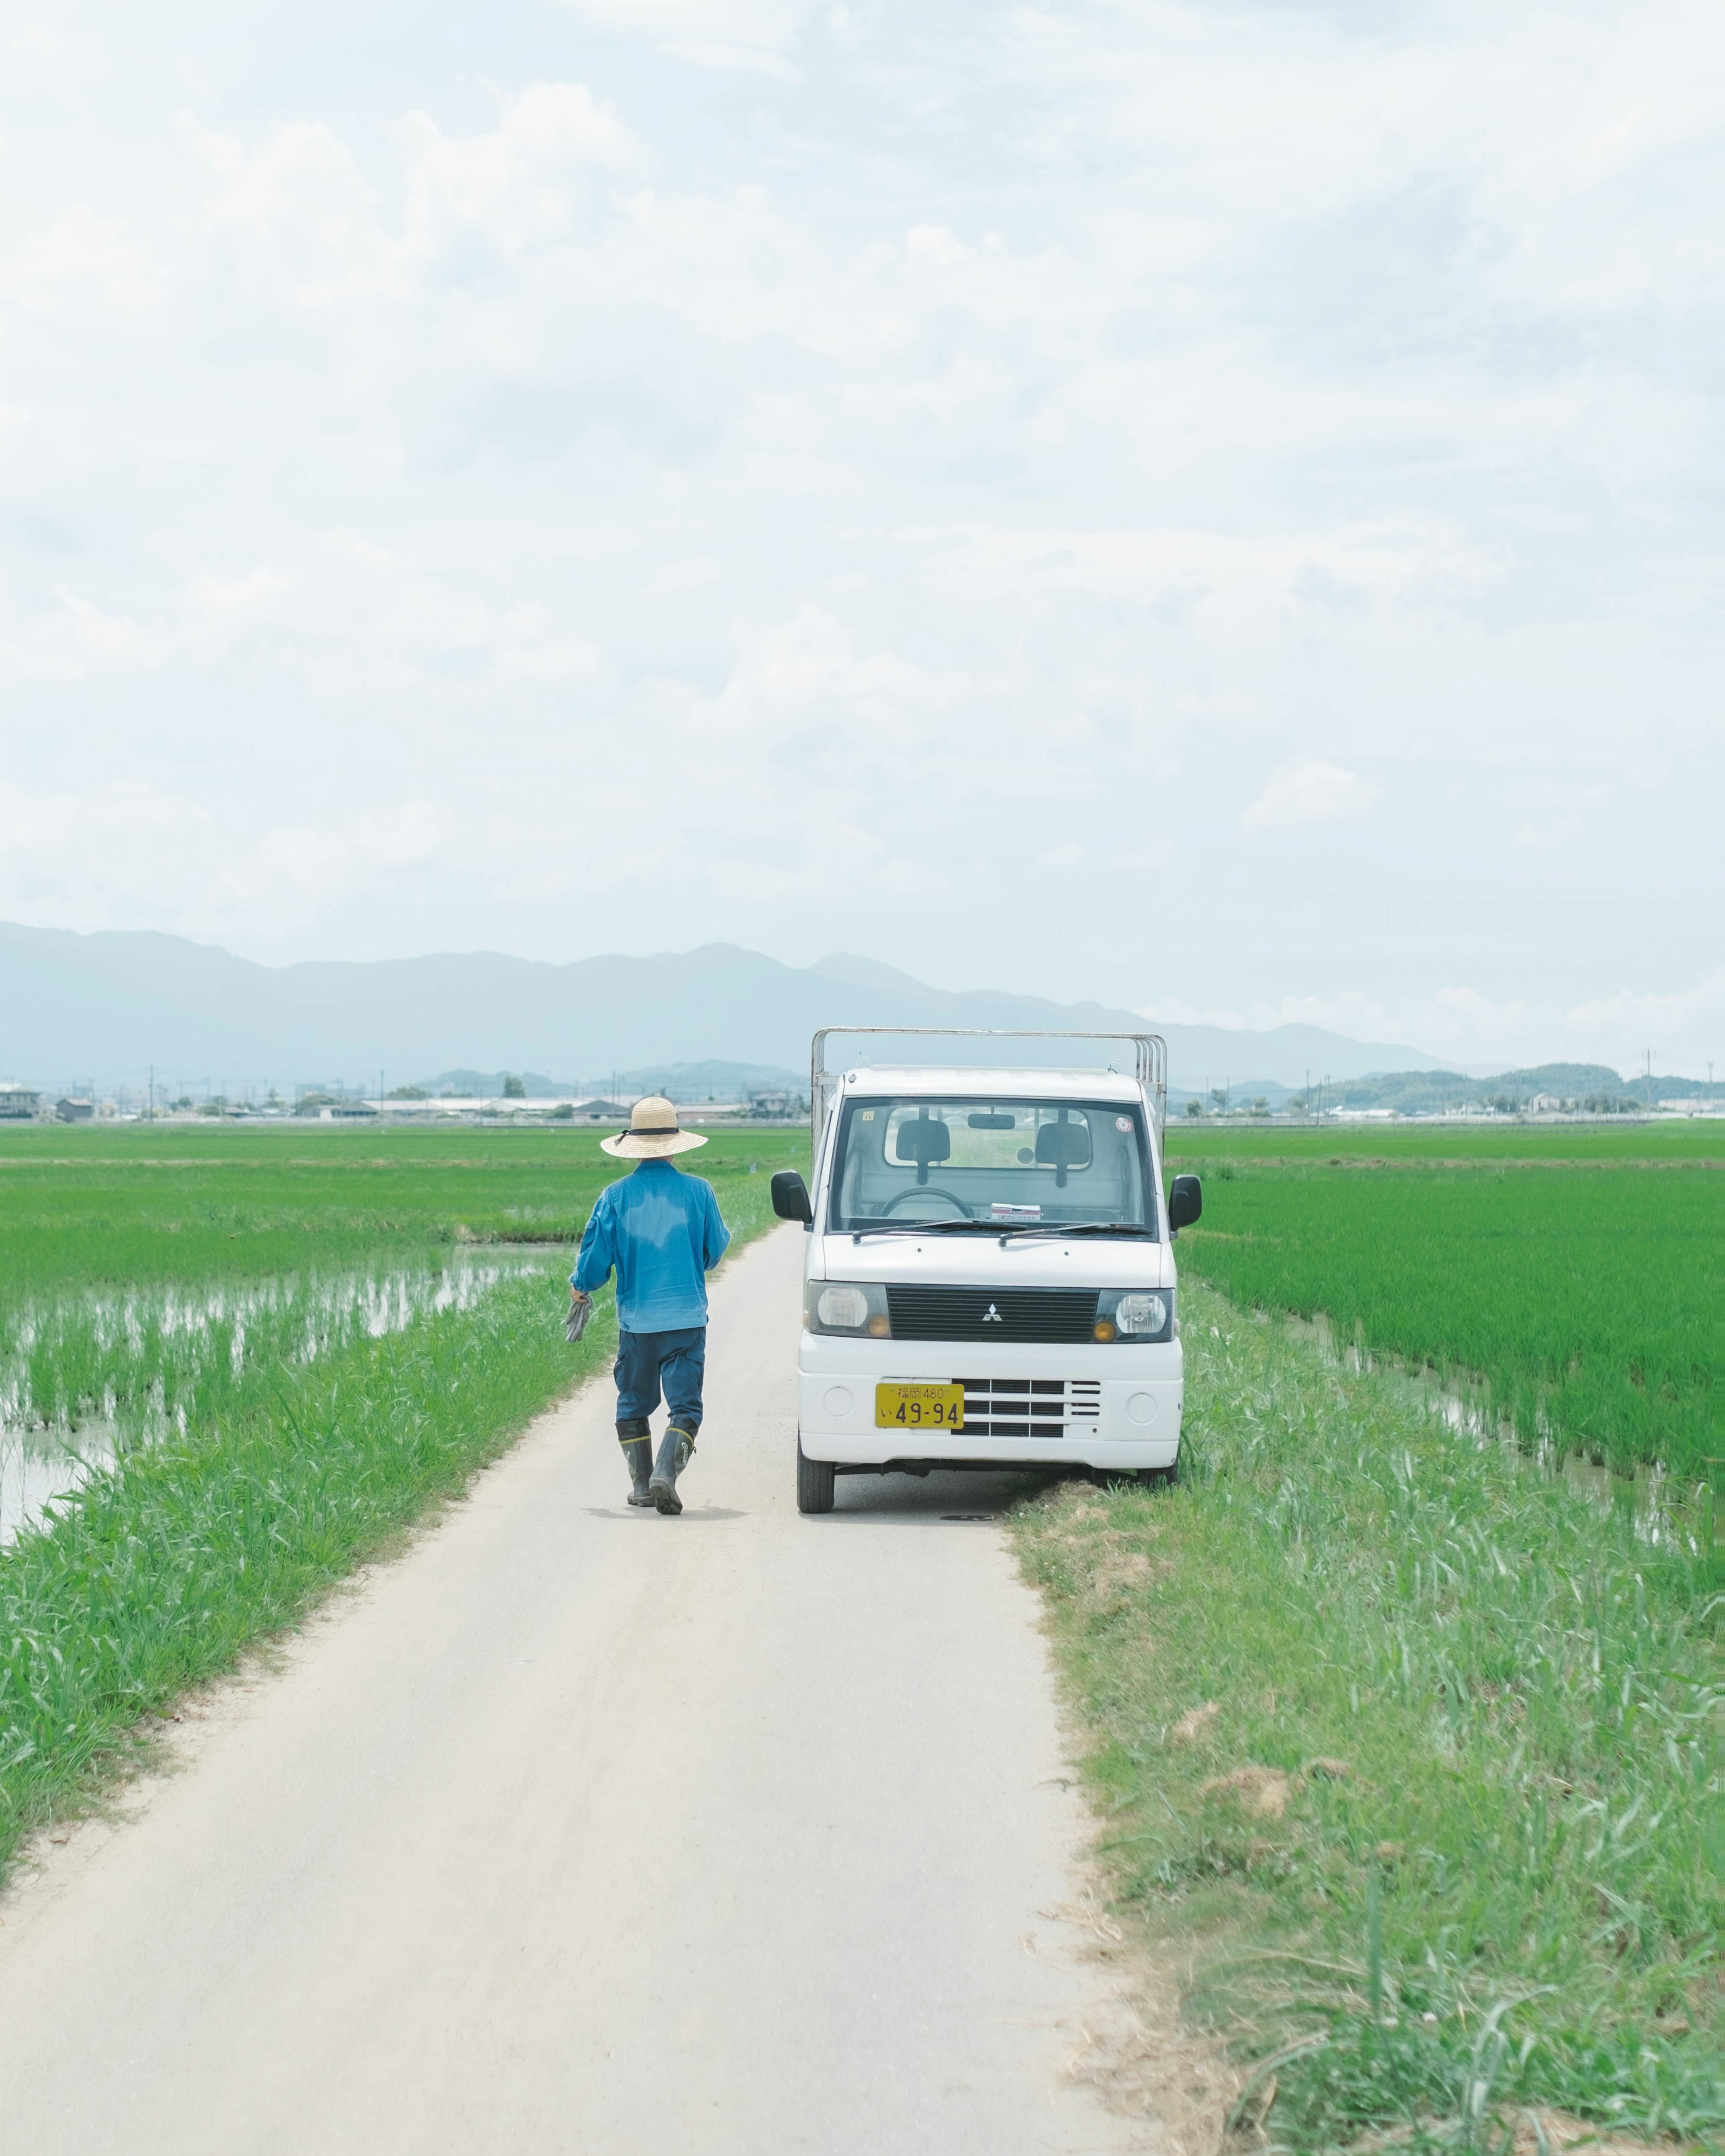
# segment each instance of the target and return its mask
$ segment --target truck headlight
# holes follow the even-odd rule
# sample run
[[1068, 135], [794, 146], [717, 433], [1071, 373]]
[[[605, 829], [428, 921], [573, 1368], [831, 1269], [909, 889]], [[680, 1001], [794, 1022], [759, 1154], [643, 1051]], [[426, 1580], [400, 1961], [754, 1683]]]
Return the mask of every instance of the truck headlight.
[[891, 1337], [885, 1286], [878, 1284], [835, 1283], [812, 1281], [807, 1286], [806, 1322], [812, 1332], [881, 1338]]
[[1098, 1298], [1095, 1336], [1100, 1342], [1118, 1338], [1142, 1344], [1171, 1338], [1175, 1298], [1172, 1289], [1104, 1291]]

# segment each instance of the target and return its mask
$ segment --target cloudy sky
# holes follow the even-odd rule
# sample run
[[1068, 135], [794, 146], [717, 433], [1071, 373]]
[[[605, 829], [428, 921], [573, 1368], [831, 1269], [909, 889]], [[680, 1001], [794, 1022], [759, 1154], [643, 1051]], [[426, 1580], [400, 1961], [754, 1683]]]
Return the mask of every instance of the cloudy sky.
[[778, 0], [23, 0], [0, 33], [0, 916], [62, 927], [167, 928], [268, 960], [490, 947], [549, 958], [734, 940], [798, 963], [845, 947], [952, 987], [986, 984], [1257, 1024], [1296, 1016], [1478, 1062], [1568, 1053], [1698, 1071], [1725, 1046], [1720, 896], [1725, 481], [1725, 17], [1714, 0], [1330, 0], [1330, 5]]

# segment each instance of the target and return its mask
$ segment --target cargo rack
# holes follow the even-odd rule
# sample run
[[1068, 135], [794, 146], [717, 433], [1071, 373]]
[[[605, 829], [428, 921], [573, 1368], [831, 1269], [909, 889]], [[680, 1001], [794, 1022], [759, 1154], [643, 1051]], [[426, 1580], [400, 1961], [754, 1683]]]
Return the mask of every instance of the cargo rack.
[[812, 1039], [810, 1071], [811, 1149], [817, 1153], [834, 1082], [841, 1075], [825, 1068], [825, 1045], [831, 1035], [957, 1040], [1017, 1040], [1045, 1041], [1106, 1041], [1132, 1044], [1135, 1055], [1134, 1078], [1151, 1094], [1159, 1152], [1165, 1130], [1167, 1090], [1167, 1049], [1163, 1036], [1122, 1031], [1072, 1031], [1026, 1029], [978, 1029], [894, 1026], [834, 1026], [819, 1029]]

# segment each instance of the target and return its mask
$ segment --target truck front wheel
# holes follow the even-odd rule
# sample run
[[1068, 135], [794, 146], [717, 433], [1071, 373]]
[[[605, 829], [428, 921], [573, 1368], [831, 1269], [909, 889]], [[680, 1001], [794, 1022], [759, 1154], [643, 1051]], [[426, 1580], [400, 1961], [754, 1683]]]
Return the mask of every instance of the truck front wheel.
[[798, 1512], [806, 1516], [829, 1513], [834, 1506], [835, 1463], [810, 1460], [803, 1452], [798, 1433], [797, 1475], [797, 1498]]

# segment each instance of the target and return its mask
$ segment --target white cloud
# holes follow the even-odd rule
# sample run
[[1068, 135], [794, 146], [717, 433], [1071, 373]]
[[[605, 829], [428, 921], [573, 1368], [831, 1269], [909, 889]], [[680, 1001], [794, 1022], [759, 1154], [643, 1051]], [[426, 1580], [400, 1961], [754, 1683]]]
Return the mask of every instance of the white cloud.
[[202, 575], [193, 578], [189, 593], [195, 607], [218, 615], [253, 607], [284, 588], [287, 580], [278, 573], [264, 567], [238, 576]]
[[414, 799], [393, 808], [376, 809], [343, 824], [321, 827], [284, 826], [267, 830], [250, 854], [246, 867], [228, 871], [237, 896], [283, 887], [309, 896], [343, 897], [388, 878], [391, 873], [421, 867], [435, 856], [451, 834], [444, 814], [431, 803]]
[[74, 304], [81, 291], [93, 295], [103, 308], [122, 314], [157, 305], [164, 295], [160, 275], [151, 249], [121, 215], [101, 216], [79, 203], [63, 210], [47, 228], [33, 233], [0, 260], [0, 300], [33, 312], [49, 312]]
[[183, 794], [133, 781], [89, 790], [38, 793], [0, 783], [0, 916], [80, 929], [136, 926], [136, 893], [152, 883], [163, 894], [182, 932], [217, 939], [236, 909], [266, 906], [301, 923], [315, 908], [434, 864], [454, 835], [446, 810], [423, 798], [378, 805], [340, 822], [321, 824], [270, 824], [264, 801], [246, 828], [234, 829]]
[[911, 228], [906, 238], [906, 255], [947, 267], [972, 259], [973, 251], [961, 243], [946, 227], [937, 225], [920, 225]]
[[614, 110], [598, 102], [582, 84], [539, 84], [508, 103], [495, 130], [468, 136], [448, 136], [429, 116], [416, 113], [403, 126], [403, 135], [409, 161], [407, 223], [409, 249], [419, 256], [435, 256], [464, 227], [485, 234], [511, 254], [557, 240], [567, 231], [582, 200], [588, 172], [625, 167], [636, 154], [634, 143]]
[[[137, 13], [96, 0], [96, 33], [9, 48], [0, 107], [0, 327], [8, 353], [0, 517], [0, 662], [13, 783], [69, 808], [62, 847], [18, 840], [0, 886], [39, 917], [183, 928], [270, 957], [476, 941], [553, 956], [630, 941], [644, 863], [675, 921], [797, 956], [853, 943], [948, 982], [1249, 1010], [1302, 995], [1377, 1027], [1400, 995], [1467, 1040], [1692, 980], [1712, 966], [1725, 643], [1715, 598], [1725, 254], [1708, 211], [1725, 185], [1725, 18], [1695, 0], [1618, 11], [1453, 0], [1355, 31], [1333, 10], [1170, 5], [933, 13], [779, 0], [581, 0], [524, 18], [485, 78], [425, 49], [413, 80], [318, 18], [285, 53], [268, 10], [188, 78]], [[672, 760], [645, 835], [630, 774], [643, 742]], [[1274, 833], [1348, 818], [1346, 845], [1275, 843]], [[168, 786], [179, 822], [151, 824], [136, 805]]]
[[646, 38], [675, 56], [706, 68], [747, 69], [790, 77], [793, 75], [783, 55], [794, 48], [815, 0], [563, 0], [563, 4], [596, 26], [619, 33]]
[[530, 624], [520, 638], [502, 644], [497, 654], [498, 670], [504, 678], [545, 684], [566, 684], [588, 678], [598, 671], [602, 662], [598, 650], [584, 639], [549, 634], [535, 635]]
[[756, 752], [800, 741], [818, 750], [830, 742], [849, 757], [865, 742], [878, 755], [889, 755], [922, 738], [932, 746], [970, 685], [959, 676], [932, 675], [887, 653], [859, 654], [849, 629], [824, 608], [809, 605], [792, 619], [764, 626], [734, 624], [735, 660], [720, 696], [695, 707], [690, 716], [695, 732], [744, 739]]
[[1313, 761], [1285, 770], [1272, 778], [1255, 801], [1244, 813], [1240, 821], [1249, 828], [1289, 827], [1363, 815], [1375, 792], [1358, 774], [1326, 762]]
[[82, 931], [136, 924], [136, 898], [153, 884], [176, 918], [185, 921], [206, 880], [214, 820], [199, 804], [146, 782], [126, 780], [91, 791], [35, 792], [0, 782], [0, 912], [7, 917]]

